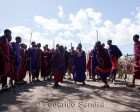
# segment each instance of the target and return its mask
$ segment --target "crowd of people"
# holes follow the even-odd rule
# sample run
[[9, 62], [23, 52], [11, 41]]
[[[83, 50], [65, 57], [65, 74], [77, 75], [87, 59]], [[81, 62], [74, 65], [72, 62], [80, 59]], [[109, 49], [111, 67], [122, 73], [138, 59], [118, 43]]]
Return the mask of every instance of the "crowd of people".
[[[41, 76], [44, 81], [49, 79], [53, 79], [54, 83], [53, 87], [56, 88], [60, 86], [58, 82], [63, 82], [63, 80], [66, 74], [66, 72], [69, 78], [67, 79], [71, 79], [71, 75], [72, 76], [74, 83], [80, 82], [84, 85], [86, 84], [85, 81], [87, 76], [86, 73], [86, 69], [89, 73], [89, 78], [96, 82], [97, 78], [102, 80], [104, 84], [102, 87], [105, 88], [109, 88], [108, 80], [108, 76], [112, 83], [116, 80], [116, 76], [118, 69], [118, 61], [122, 54], [121, 50], [115, 45], [112, 44], [112, 40], [107, 40], [108, 48], [104, 48], [105, 44], [98, 41], [95, 44], [94, 48], [88, 53], [88, 57], [86, 59], [86, 53], [82, 49], [82, 43], [78, 44], [77, 48], [75, 50], [73, 46], [72, 45], [70, 51], [67, 51], [67, 47], [65, 47], [62, 45], [56, 44], [56, 48], [54, 49], [49, 49], [48, 44], [46, 44], [43, 48], [43, 50], [41, 50], [41, 43], [31, 42], [31, 47], [29, 48], [28, 49], [26, 44], [22, 43], [22, 38], [18, 36], [15, 38], [15, 42], [11, 42], [12, 38], [12, 33], [9, 29], [5, 29], [4, 31], [4, 35], [0, 37], [0, 83], [2, 83], [2, 87], [1, 91], [9, 91], [12, 86], [16, 87], [22, 84], [26, 83], [25, 78], [28, 71], [29, 77], [29, 82], [32, 82], [41, 81], [40, 76]], [[132, 85], [129, 86], [131, 87], [135, 87], [135, 79], [140, 79], [140, 46], [139, 35], [134, 35], [133, 38], [134, 43], [134, 48], [133, 71], [133, 81]], [[9, 77], [10, 78], [9, 82], [9, 84], [7, 78]]]

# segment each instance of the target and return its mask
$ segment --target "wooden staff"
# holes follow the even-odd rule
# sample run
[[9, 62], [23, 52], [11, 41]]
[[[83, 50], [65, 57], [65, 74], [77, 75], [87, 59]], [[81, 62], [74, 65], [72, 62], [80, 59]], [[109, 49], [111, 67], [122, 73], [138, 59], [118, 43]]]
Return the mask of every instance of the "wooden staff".
[[55, 39], [53, 39], [53, 51], [55, 48]]
[[63, 63], [52, 72], [51, 72], [49, 76], [50, 76], [56, 71], [62, 67], [66, 62]]
[[30, 43], [29, 48], [29, 52], [30, 58], [29, 59], [30, 63], [29, 74], [29, 81], [31, 81], [31, 57], [30, 53], [31, 43], [32, 38], [32, 34], [31, 32]]
[[71, 44], [71, 51], [72, 49], [72, 42]]
[[97, 42], [98, 40], [98, 30], [96, 30], [97, 38]]

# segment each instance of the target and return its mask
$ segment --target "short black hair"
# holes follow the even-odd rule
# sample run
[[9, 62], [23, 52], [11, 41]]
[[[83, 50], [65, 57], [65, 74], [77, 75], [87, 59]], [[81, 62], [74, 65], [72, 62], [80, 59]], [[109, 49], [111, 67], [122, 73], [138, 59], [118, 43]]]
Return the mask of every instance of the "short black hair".
[[61, 45], [60, 44], [59, 49], [64, 49], [63, 45]]
[[97, 47], [101, 46], [101, 42], [99, 41], [98, 40], [95, 44], [95, 47]]
[[139, 35], [137, 34], [136, 33], [133, 37], [137, 38], [138, 39], [139, 39]]
[[94, 44], [98, 45], [101, 45], [101, 41], [98, 41]]
[[80, 43], [79, 42], [78, 47], [81, 46], [82, 48], [82, 44]]
[[41, 47], [41, 43], [38, 43], [37, 46], [40, 47]]
[[11, 30], [7, 29], [5, 29], [4, 32], [4, 34], [9, 33], [11, 33]]
[[59, 47], [61, 45], [57, 44], [56, 43], [56, 47]]
[[35, 41], [34, 40], [31, 44], [31, 45], [35, 44], [36, 45]]
[[107, 42], [111, 42], [112, 44], [112, 40], [109, 39]]
[[20, 39], [22, 38], [18, 36], [14, 39], [18, 40], [16, 39]]

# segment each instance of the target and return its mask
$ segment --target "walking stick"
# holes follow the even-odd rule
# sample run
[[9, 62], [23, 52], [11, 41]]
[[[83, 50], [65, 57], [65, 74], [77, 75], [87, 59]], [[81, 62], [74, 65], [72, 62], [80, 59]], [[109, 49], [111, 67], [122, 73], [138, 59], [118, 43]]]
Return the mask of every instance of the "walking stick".
[[[53, 49], [51, 53], [53, 54], [55, 51], [55, 39], [53, 39]], [[52, 73], [53, 70], [52, 59], [50, 60], [51, 64], [51, 73]], [[51, 75], [53, 74], [49, 74], [47, 77], [49, 78], [50, 81], [52, 79]]]
[[96, 30], [97, 38], [97, 42], [98, 40], [98, 30]]
[[[91, 76], [93, 81], [93, 77], [92, 66], [92, 56], [93, 58], [92, 54], [90, 54], [91, 62], [91, 73], [90, 76], [91, 74], [90, 78]], [[91, 53], [92, 53], [92, 52], [91, 51]]]
[[32, 81], [31, 78], [31, 73], [32, 75], [31, 70], [31, 60], [30, 49], [31, 47], [30, 46], [31, 44], [32, 34], [31, 32], [30, 43], [29, 48], [29, 52], [28, 52], [30, 56], [29, 61], [29, 67], [30, 65], [29, 70], [29, 81], [31, 82]]

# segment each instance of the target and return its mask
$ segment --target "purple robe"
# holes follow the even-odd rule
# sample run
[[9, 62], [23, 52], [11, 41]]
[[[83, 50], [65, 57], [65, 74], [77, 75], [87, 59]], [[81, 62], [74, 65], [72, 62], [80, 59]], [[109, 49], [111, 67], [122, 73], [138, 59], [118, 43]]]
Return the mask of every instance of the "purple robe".
[[119, 48], [115, 45], [110, 45], [108, 48], [108, 53], [110, 57], [117, 56], [115, 57], [120, 58], [122, 55], [122, 53]]
[[40, 66], [39, 57], [38, 59], [39, 55], [38, 49], [34, 48], [31, 48], [30, 51], [29, 55], [31, 60], [30, 65], [31, 63], [31, 71], [33, 72], [37, 72], [37, 71]]
[[85, 71], [86, 73], [86, 56], [84, 51], [80, 52], [77, 51], [74, 55], [74, 63], [73, 76], [74, 80], [80, 82], [84, 82], [86, 78]]
[[95, 76], [96, 74], [97, 59], [96, 58], [97, 52], [94, 48], [91, 52], [92, 60], [92, 75]]
[[16, 70], [16, 79], [19, 80], [19, 74], [20, 72], [22, 59], [20, 53], [20, 47], [19, 43], [13, 42], [12, 44], [11, 42], [13, 49], [13, 50], [16, 54], [15, 62]]

